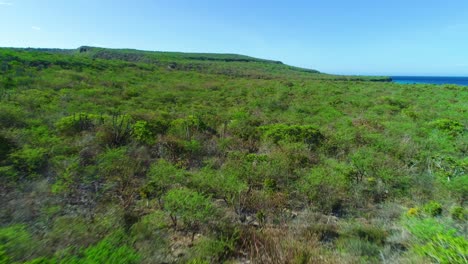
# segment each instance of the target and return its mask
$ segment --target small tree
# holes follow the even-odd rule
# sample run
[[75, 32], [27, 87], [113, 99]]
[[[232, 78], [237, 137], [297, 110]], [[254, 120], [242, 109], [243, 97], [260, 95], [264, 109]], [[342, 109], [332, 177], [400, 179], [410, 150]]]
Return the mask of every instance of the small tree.
[[196, 192], [186, 188], [179, 189], [174, 189], [169, 191], [165, 197], [164, 202], [164, 208], [169, 212], [175, 228], [177, 228], [177, 220], [181, 219], [188, 230], [192, 232], [192, 242], [196, 232], [198, 231], [202, 223], [206, 223], [214, 213], [214, 208], [210, 200], [206, 197]]
[[148, 180], [141, 190], [142, 196], [149, 199], [157, 198], [160, 205], [162, 204], [161, 199], [170, 188], [175, 185], [179, 183], [183, 183], [184, 179], [184, 170], [178, 168], [169, 162], [161, 158], [159, 161], [151, 166], [147, 176], [148, 176]]
[[117, 198], [123, 208], [129, 208], [135, 201], [137, 194], [137, 187], [139, 183], [138, 175], [142, 169], [141, 163], [138, 159], [133, 159], [127, 155], [127, 149], [122, 147], [121, 148], [109, 149], [98, 157], [99, 173], [105, 183], [105, 189], [110, 196]]

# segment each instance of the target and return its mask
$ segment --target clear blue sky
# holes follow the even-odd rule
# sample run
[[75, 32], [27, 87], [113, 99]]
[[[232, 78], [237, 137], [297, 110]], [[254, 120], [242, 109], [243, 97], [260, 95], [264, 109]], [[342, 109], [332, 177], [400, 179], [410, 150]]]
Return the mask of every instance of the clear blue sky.
[[315, 69], [325, 72], [343, 74], [468, 76], [468, 0], [332, 0], [310, 1], [218, 0], [72, 0], [0, 0], [0, 47], [39, 47], [76, 48], [82, 45], [90, 45], [114, 48], [130, 48], [150, 50], [200, 52], [236, 53], [282, 61], [288, 64]]

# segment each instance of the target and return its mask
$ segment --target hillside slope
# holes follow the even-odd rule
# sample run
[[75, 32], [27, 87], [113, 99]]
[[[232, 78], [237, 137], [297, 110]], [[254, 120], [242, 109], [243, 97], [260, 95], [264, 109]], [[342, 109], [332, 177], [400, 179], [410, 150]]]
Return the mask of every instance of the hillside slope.
[[[266, 79], [285, 77], [291, 78], [291, 77], [309, 79], [357, 80], [364, 81], [390, 81], [391, 79], [387, 77], [347, 76], [324, 74], [316, 70], [307, 69], [285, 65], [282, 62], [259, 59], [243, 55], [229, 54], [190, 53], [172, 52], [163, 52], [143, 51], [127, 49], [107, 49], [83, 46], [75, 50], [45, 49], [4, 49], [3, 56], [10, 56], [14, 56], [13, 53], [18, 52], [29, 53], [22, 58], [28, 60], [37, 62], [42, 61], [47, 64], [50, 63], [66, 63], [67, 60], [72, 60], [76, 62], [87, 63], [87, 65], [95, 64], [97, 59], [100, 63], [105, 63], [105, 61], [112, 61], [120, 63], [127, 62], [130, 64], [143, 64], [150, 67], [166, 68], [174, 70], [193, 71], [206, 73], [221, 74], [233, 77], [242, 77]], [[8, 61], [8, 57], [3, 58]]]
[[76, 50], [30, 49], [0, 49], [0, 263], [248, 263], [389, 263], [466, 263], [467, 234], [468, 160], [468, 87], [452, 85], [403, 85], [387, 82], [388, 78], [330, 75], [240, 55], [167, 53], [82, 47]]

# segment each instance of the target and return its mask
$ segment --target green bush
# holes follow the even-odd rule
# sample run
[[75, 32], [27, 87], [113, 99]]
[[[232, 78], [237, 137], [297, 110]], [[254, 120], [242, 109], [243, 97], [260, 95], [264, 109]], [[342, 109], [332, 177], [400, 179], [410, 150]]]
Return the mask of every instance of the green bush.
[[0, 172], [1, 178], [0, 176], [0, 181], [10, 182], [12, 185], [18, 178], [18, 173], [13, 166], [0, 166]]
[[439, 119], [432, 122], [429, 124], [432, 126], [449, 134], [449, 135], [456, 136], [464, 132], [464, 126], [459, 122], [454, 120], [448, 119], [444, 118], [446, 119]]
[[458, 206], [454, 206], [451, 211], [451, 215], [452, 219], [460, 221], [463, 221], [467, 219], [467, 211], [464, 207]]
[[152, 164], [147, 175], [147, 180], [146, 184], [142, 187], [141, 192], [142, 196], [149, 199], [157, 198], [159, 201], [171, 187], [175, 187], [179, 185], [183, 185], [186, 182], [184, 170], [178, 168], [174, 165], [164, 159], [160, 159], [154, 164]]
[[39, 174], [44, 167], [47, 163], [47, 150], [44, 148], [35, 148], [29, 145], [25, 145], [23, 148], [11, 153], [10, 157], [14, 165], [18, 170], [22, 172], [28, 176], [33, 176]]
[[311, 147], [317, 146], [319, 144], [324, 140], [323, 134], [316, 128], [312, 126], [308, 125], [294, 125], [277, 124], [273, 125], [265, 126], [260, 127], [264, 137], [276, 143], [283, 140], [293, 142], [303, 142], [307, 144]]
[[22, 127], [26, 125], [26, 115], [25, 111], [21, 107], [10, 104], [7, 104], [4, 100], [0, 105], [0, 128], [17, 128]]
[[12, 263], [16, 261], [24, 261], [30, 258], [35, 252], [38, 246], [24, 225], [17, 224], [6, 227], [0, 228], [0, 263]]
[[447, 185], [452, 193], [452, 194], [460, 203], [461, 204], [466, 203], [464, 202], [468, 200], [468, 175], [464, 175], [457, 177], [450, 181]]
[[440, 203], [433, 201], [430, 202], [426, 204], [425, 204], [423, 208], [424, 212], [431, 216], [439, 216], [442, 214], [443, 208], [442, 210], [442, 206]]
[[[192, 259], [212, 263], [230, 261], [315, 263], [456, 262], [465, 243], [459, 238], [466, 235], [466, 209], [468, 178], [466, 105], [468, 94], [464, 86], [402, 85], [372, 81], [390, 81], [386, 77], [336, 76], [294, 68], [283, 64], [235, 55], [165, 53], [83, 47], [77, 50], [0, 49], [0, 228], [21, 222], [23, 227], [10, 230], [8, 242], [0, 241], [0, 262], [17, 263], [93, 263], [102, 262], [183, 263]], [[459, 205], [450, 212], [439, 205]], [[241, 229], [239, 237], [234, 239], [231, 229]], [[419, 205], [401, 216], [402, 208]], [[125, 227], [119, 238], [108, 236]], [[190, 242], [190, 234], [201, 234]], [[419, 204], [433, 200], [440, 203]], [[171, 230], [171, 216], [175, 227]]]
[[417, 207], [411, 207], [413, 208], [409, 208], [406, 214], [409, 217], [417, 217], [421, 215], [420, 209]]
[[13, 150], [14, 146], [13, 142], [10, 140], [6, 138], [2, 135], [0, 133], [0, 165], [1, 165], [3, 161], [7, 158], [9, 153]]
[[169, 130], [169, 134], [170, 133], [180, 138], [187, 140], [191, 140], [193, 135], [198, 132], [199, 132], [203, 131], [206, 127], [206, 126], [199, 117], [193, 116], [194, 115], [190, 115], [185, 118], [180, 118], [175, 120], [171, 122]]
[[194, 260], [199, 261], [194, 263], [219, 263], [225, 253], [231, 251], [233, 246], [232, 241], [228, 240], [225, 241], [204, 237], [197, 241], [192, 248], [189, 253], [190, 260], [189, 263], [192, 263]]
[[301, 178], [298, 182], [298, 190], [307, 197], [308, 202], [317, 207], [322, 211], [326, 213], [335, 213], [341, 206], [342, 201], [344, 200], [348, 189], [347, 182], [347, 171], [350, 169], [346, 165], [333, 160], [329, 160], [324, 163], [327, 164], [316, 167], [314, 167], [309, 174]]
[[243, 196], [248, 187], [239, 177], [239, 172], [232, 168], [228, 167], [224, 167], [222, 170], [216, 171], [210, 168], [205, 168], [198, 172], [193, 175], [193, 182], [200, 191], [208, 192], [219, 198], [223, 198], [227, 202], [229, 206], [232, 206], [238, 213], [241, 208], [239, 208]]
[[83, 113], [79, 113], [71, 116], [64, 117], [57, 121], [55, 125], [59, 132], [68, 135], [72, 135], [79, 132], [93, 129], [97, 125], [104, 122], [104, 117], [92, 114]]
[[193, 236], [198, 230], [201, 224], [207, 224], [207, 222], [213, 215], [215, 210], [210, 200], [206, 197], [194, 191], [184, 188], [173, 189], [168, 192], [164, 199], [164, 208], [169, 212], [175, 227], [177, 227], [178, 219], [182, 220], [184, 224], [192, 233], [192, 239], [193, 241]]
[[140, 183], [140, 178], [137, 176], [142, 173], [143, 168], [141, 162], [141, 160], [130, 157], [128, 152], [128, 148], [124, 147], [110, 149], [98, 156], [98, 169], [99, 177], [103, 185], [106, 196], [116, 198], [124, 208], [131, 206], [135, 201], [137, 197], [136, 188]]
[[135, 123], [132, 128], [133, 129], [133, 133], [132, 134], [135, 139], [140, 142], [146, 144], [150, 144], [154, 143], [154, 137], [152, 133], [148, 124], [148, 122], [139, 120]]

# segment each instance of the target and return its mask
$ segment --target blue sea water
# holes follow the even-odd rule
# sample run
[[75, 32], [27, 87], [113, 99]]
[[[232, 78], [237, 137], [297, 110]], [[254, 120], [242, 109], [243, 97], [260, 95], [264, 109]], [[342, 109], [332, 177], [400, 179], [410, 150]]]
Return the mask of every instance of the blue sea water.
[[403, 84], [439, 84], [437, 85], [446, 84], [450, 84], [463, 85], [468, 86], [468, 77], [441, 77], [419, 76], [393, 76], [391, 77], [393, 81], [393, 82]]

